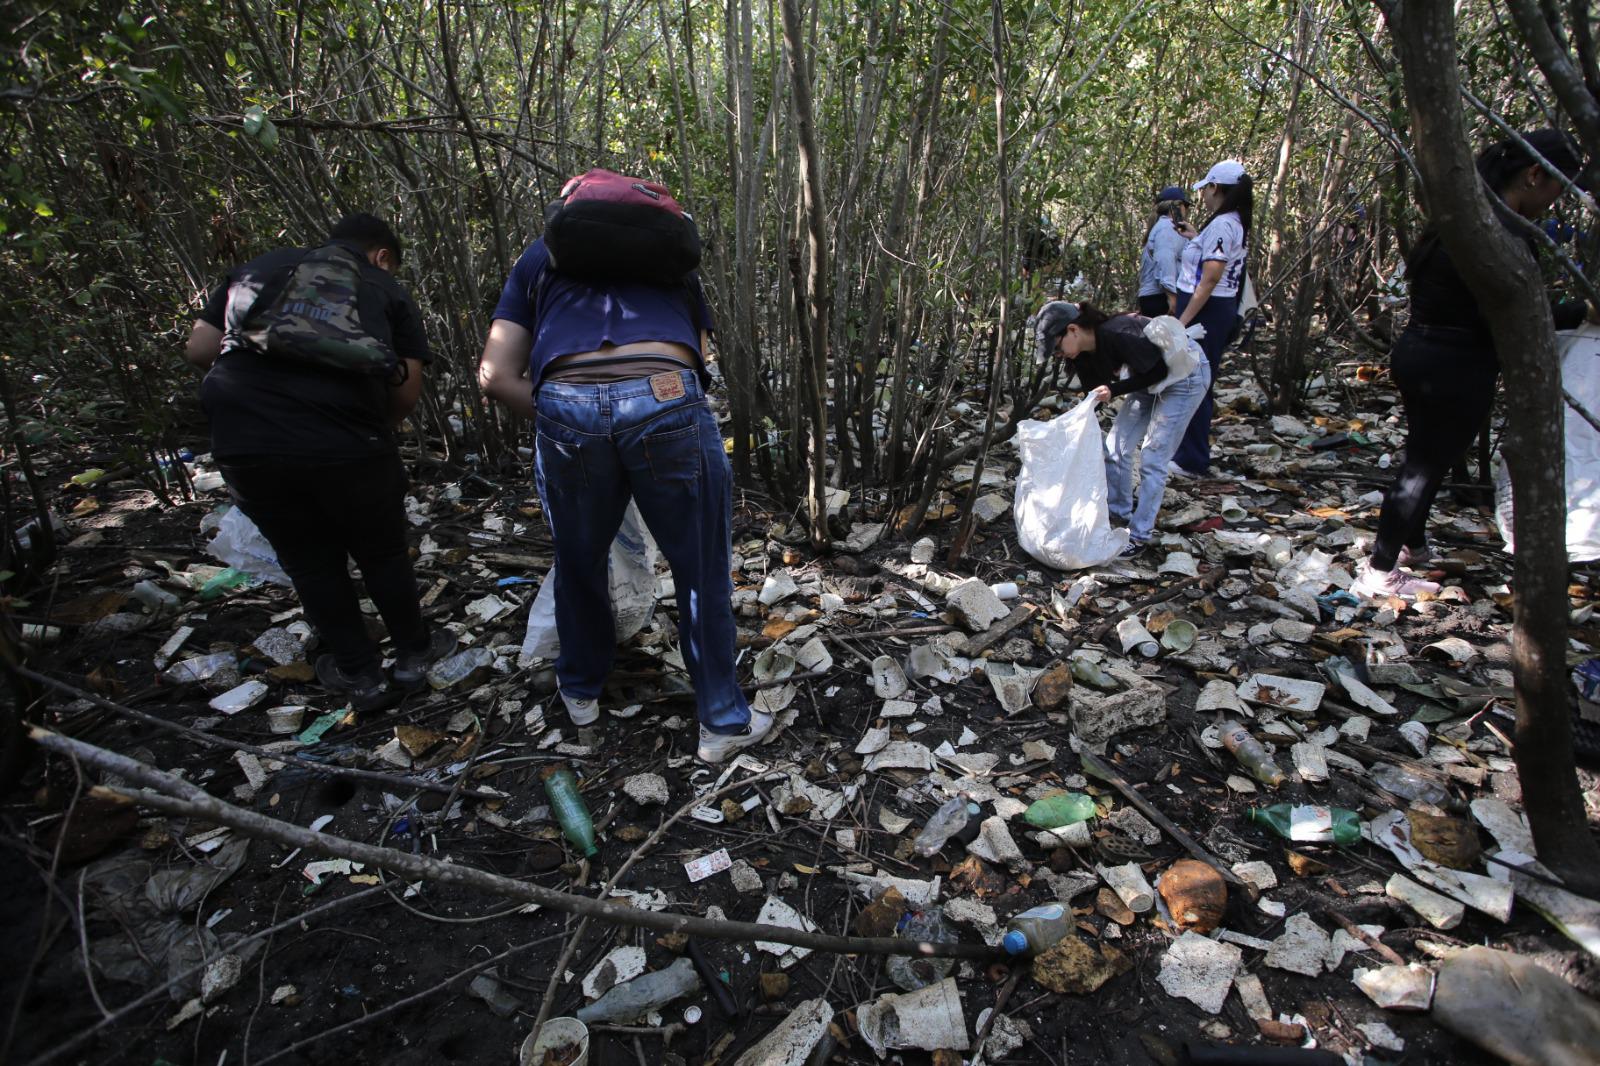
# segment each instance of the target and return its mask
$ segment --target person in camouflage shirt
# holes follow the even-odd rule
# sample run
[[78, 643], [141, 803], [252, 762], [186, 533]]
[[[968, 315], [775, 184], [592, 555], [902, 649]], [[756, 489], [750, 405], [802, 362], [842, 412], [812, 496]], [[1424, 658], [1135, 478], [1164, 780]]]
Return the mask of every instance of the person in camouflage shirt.
[[[416, 583], [407, 549], [406, 479], [393, 432], [419, 400], [424, 366], [432, 361], [416, 304], [393, 276], [402, 259], [402, 244], [388, 225], [370, 214], [352, 214], [336, 223], [321, 246], [273, 250], [229, 271], [212, 290], [186, 344], [186, 360], [207, 371], [199, 392], [211, 425], [213, 455], [236, 504], [272, 544], [326, 653], [316, 660], [317, 678], [330, 690], [349, 695], [359, 710], [381, 706], [422, 683], [427, 666], [456, 645], [449, 631], [430, 632], [421, 614]], [[367, 632], [347, 563], [353, 558], [395, 645], [394, 684], [386, 678], [377, 646]]]

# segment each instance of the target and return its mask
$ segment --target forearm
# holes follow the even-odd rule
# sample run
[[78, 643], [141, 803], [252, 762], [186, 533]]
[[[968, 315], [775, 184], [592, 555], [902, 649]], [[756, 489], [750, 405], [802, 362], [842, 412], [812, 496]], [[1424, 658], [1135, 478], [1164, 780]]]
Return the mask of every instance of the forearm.
[[510, 377], [503, 375], [484, 375], [480, 369], [480, 381], [484, 395], [489, 400], [505, 407], [513, 413], [529, 418], [536, 416], [531, 386], [526, 376]]
[[1219, 280], [1214, 277], [1203, 277], [1197, 285], [1182, 313], [1178, 316], [1181, 323], [1186, 327], [1191, 324], [1204, 308]]
[[500, 404], [512, 412], [530, 418], [534, 418], [535, 410], [528, 361], [533, 339], [530, 330], [504, 319], [496, 319], [492, 323], [478, 370], [480, 389], [488, 401]]

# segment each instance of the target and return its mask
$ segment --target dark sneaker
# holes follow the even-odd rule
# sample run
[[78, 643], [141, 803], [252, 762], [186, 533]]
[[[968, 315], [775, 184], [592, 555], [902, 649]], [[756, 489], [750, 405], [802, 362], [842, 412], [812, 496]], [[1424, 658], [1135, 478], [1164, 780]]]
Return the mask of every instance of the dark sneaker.
[[398, 699], [400, 693], [389, 684], [378, 667], [355, 674], [348, 673], [341, 668], [332, 654], [325, 654], [316, 659], [315, 670], [319, 682], [331, 692], [349, 696], [351, 705], [358, 712], [380, 709], [389, 706]]
[[1135, 559], [1141, 556], [1147, 548], [1147, 542], [1130, 539], [1129, 543], [1119, 554], [1119, 558], [1126, 559]]
[[700, 761], [710, 764], [718, 764], [739, 750], [762, 743], [771, 731], [775, 720], [773, 715], [752, 710], [750, 722], [741, 732], [730, 734], [713, 733], [701, 726], [697, 756]]
[[420, 688], [425, 684], [427, 671], [432, 664], [454, 651], [458, 642], [456, 635], [447, 629], [441, 628], [433, 630], [428, 646], [422, 651], [397, 654], [392, 672], [394, 681], [402, 690], [410, 692]]

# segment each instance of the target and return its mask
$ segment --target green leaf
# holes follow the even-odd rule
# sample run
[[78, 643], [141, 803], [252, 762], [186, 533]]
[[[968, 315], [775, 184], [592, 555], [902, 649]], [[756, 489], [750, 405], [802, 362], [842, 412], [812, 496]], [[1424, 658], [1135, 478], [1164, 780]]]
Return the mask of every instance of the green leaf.
[[235, 52], [230, 48], [225, 51], [225, 59], [227, 66], [231, 69], [236, 69], [239, 65], [239, 59]]
[[257, 140], [264, 148], [271, 150], [278, 144], [279, 138], [278, 127], [267, 118], [263, 124], [257, 136]]
[[34, 207], [34, 211], [36, 215], [42, 218], [49, 218], [54, 216], [54, 212], [43, 200], [36, 202]]
[[243, 128], [246, 134], [252, 136], [258, 136], [267, 120], [263, 109], [258, 105], [253, 105], [244, 112], [243, 119]]

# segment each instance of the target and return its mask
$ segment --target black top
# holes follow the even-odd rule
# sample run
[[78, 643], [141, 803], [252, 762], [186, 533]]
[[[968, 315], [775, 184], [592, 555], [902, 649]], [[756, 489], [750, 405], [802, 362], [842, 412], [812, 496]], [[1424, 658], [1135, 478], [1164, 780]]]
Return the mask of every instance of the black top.
[[[1114, 397], [1155, 385], [1165, 378], [1168, 370], [1161, 349], [1142, 335], [1150, 320], [1142, 315], [1129, 313], [1115, 316], [1095, 329], [1096, 348], [1082, 353], [1071, 362], [1084, 390], [1089, 391], [1106, 384]], [[1116, 376], [1123, 367], [1127, 368], [1129, 376], [1120, 379]]]
[[[266, 355], [244, 341], [238, 330], [262, 286], [298, 260], [304, 249], [276, 249], [231, 270], [214, 288], [199, 318], [224, 332], [220, 356], [201, 384], [201, 401], [211, 423], [213, 454], [219, 459], [266, 457], [316, 462], [338, 462], [390, 453], [396, 448], [389, 410], [389, 384], [379, 377], [339, 371]], [[363, 329], [389, 345], [399, 358], [432, 362], [418, 308], [404, 288], [386, 272], [363, 261], [357, 307]]]
[[[1493, 349], [1492, 334], [1470, 289], [1455, 267], [1437, 234], [1431, 230], [1425, 233], [1407, 265], [1411, 295], [1411, 325], [1449, 329], [1460, 335], [1462, 347]], [[1583, 321], [1585, 310], [1582, 300], [1552, 298], [1551, 305], [1555, 328], [1562, 330], [1574, 328]], [[1533, 242], [1524, 238], [1530, 250], [1536, 253]]]

